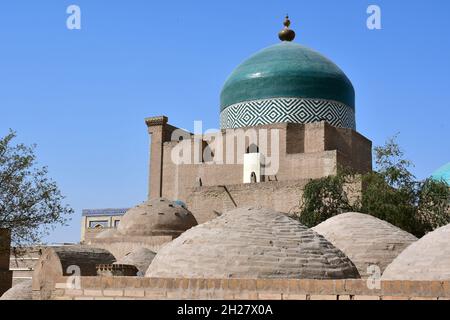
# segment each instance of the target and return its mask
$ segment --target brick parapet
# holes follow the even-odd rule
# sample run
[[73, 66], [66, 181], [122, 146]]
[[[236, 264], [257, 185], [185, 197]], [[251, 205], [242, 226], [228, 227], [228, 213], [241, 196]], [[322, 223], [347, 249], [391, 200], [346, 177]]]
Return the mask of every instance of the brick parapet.
[[52, 297], [57, 300], [62, 299], [79, 299], [83, 298], [96, 299], [206, 299], [283, 300], [389, 300], [398, 299], [407, 300], [426, 299], [437, 300], [450, 298], [450, 281], [385, 281], [381, 283], [380, 289], [369, 289], [365, 280], [296, 280], [288, 279], [284, 280], [264, 279], [177, 279], [126, 277], [81, 277], [81, 288], [77, 290], [67, 288], [66, 284], [67, 278], [62, 277], [55, 287]]

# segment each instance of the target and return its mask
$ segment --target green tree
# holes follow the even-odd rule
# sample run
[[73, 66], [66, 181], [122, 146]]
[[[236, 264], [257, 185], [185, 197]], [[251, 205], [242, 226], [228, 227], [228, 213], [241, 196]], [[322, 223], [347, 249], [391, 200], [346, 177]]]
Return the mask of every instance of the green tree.
[[445, 182], [428, 179], [424, 181], [416, 181], [415, 177], [411, 172], [412, 162], [404, 158], [404, 154], [396, 141], [396, 136], [386, 142], [384, 146], [374, 147], [374, 153], [376, 170], [360, 176], [363, 186], [360, 199], [350, 204], [345, 186], [355, 180], [356, 175], [348, 171], [339, 170], [338, 175], [310, 181], [305, 187], [297, 216], [302, 223], [310, 227], [314, 226], [337, 214], [352, 211], [367, 213], [389, 222], [419, 237], [436, 228], [450, 223], [450, 187]]
[[345, 173], [339, 170], [337, 175], [329, 176], [319, 179], [312, 180], [308, 183], [306, 185], [303, 191], [303, 196], [300, 205], [300, 211], [298, 215], [299, 220], [305, 225], [312, 227], [329, 218], [337, 214], [353, 211], [353, 206], [351, 205], [344, 187], [345, 183], [349, 182], [348, 177]]
[[46, 167], [39, 167], [36, 162], [35, 145], [29, 146], [22, 144], [14, 144], [13, 140], [17, 137], [15, 132], [11, 131], [6, 136], [0, 139], [0, 227], [10, 229], [12, 233], [12, 240], [15, 245], [37, 242], [52, 229], [57, 225], [66, 225], [68, 216], [74, 212], [69, 206], [62, 203], [64, 198], [55, 182], [48, 177], [48, 171]]
[[364, 213], [369, 213], [375, 216], [414, 234], [421, 234], [420, 227], [417, 222], [417, 206], [418, 184], [410, 170], [413, 165], [411, 161], [404, 159], [404, 152], [400, 149], [395, 136], [387, 141], [384, 146], [378, 146], [374, 148], [375, 163], [376, 171], [365, 174], [362, 178], [365, 187], [362, 194], [362, 199], [360, 211]]
[[436, 181], [432, 179], [427, 179], [421, 183], [418, 196], [418, 204], [419, 220], [425, 231], [430, 231], [450, 223], [450, 212], [449, 189], [448, 184], [442, 181]]

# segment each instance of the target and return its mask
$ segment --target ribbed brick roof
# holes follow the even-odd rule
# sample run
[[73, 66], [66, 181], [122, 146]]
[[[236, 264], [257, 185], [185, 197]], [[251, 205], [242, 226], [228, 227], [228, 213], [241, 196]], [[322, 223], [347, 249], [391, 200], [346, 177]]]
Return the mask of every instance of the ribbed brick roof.
[[15, 285], [3, 294], [0, 298], [0, 300], [32, 300], [32, 280], [25, 280]]
[[334, 245], [345, 253], [357, 267], [360, 274], [363, 278], [368, 276], [367, 270], [370, 265], [375, 265], [380, 267], [381, 272], [407, 247], [418, 238], [402, 230], [387, 222], [367, 214], [356, 213], [352, 212], [337, 215], [329, 219], [313, 228], [317, 232], [322, 235]]
[[387, 267], [382, 277], [383, 280], [417, 280], [421, 281], [432, 280], [450, 280], [450, 224], [429, 233], [419, 240], [408, 247]]
[[358, 271], [352, 262], [340, 251], [324, 238], [296, 221], [281, 213], [268, 209], [239, 208], [226, 213], [215, 219], [190, 229], [177, 238], [160, 249], [147, 271], [146, 277], [227, 278], [271, 278], [326, 279], [359, 278]]
[[163, 198], [157, 198], [145, 202], [127, 211], [121, 220], [117, 229], [119, 234], [127, 236], [149, 236], [170, 235], [177, 236], [181, 233], [198, 224], [192, 213], [177, 203]]

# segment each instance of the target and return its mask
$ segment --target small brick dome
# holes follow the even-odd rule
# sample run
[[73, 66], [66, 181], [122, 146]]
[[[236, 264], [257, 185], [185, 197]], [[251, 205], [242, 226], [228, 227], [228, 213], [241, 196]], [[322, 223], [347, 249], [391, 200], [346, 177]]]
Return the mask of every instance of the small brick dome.
[[0, 298], [0, 300], [32, 300], [32, 280], [25, 280], [15, 285], [3, 294]]
[[450, 224], [429, 233], [405, 249], [386, 269], [382, 276], [382, 280], [398, 280], [439, 281], [450, 280]]
[[367, 214], [364, 214], [351, 212], [337, 215], [327, 220], [312, 229], [322, 235], [334, 245], [345, 253], [357, 267], [360, 274], [363, 278], [368, 276], [367, 270], [370, 265], [377, 265], [383, 271], [404, 249], [417, 240], [416, 237], [402, 230], [387, 222]]
[[217, 218], [195, 227], [188, 231], [159, 250], [146, 273], [146, 277], [217, 278], [280, 278], [303, 279], [333, 279], [356, 278], [360, 277], [355, 266], [346, 256], [323, 237], [294, 220], [281, 213], [268, 209], [240, 208], [228, 212]]
[[138, 269], [141, 274], [145, 274], [146, 271], [153, 260], [156, 254], [156, 253], [146, 248], [141, 247], [134, 250], [128, 253], [123, 257], [113, 264], [133, 265]]
[[192, 213], [182, 206], [172, 201], [162, 198], [157, 198], [145, 202], [127, 211], [121, 220], [117, 229], [120, 234], [126, 236], [156, 236], [167, 235], [176, 236], [198, 224]]

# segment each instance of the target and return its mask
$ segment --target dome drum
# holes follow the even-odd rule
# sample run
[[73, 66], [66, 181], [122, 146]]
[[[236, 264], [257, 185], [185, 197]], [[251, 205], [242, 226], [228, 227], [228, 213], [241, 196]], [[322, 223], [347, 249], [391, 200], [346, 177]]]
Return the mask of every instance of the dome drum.
[[278, 123], [301, 123], [301, 124], [326, 121], [333, 126], [356, 130], [355, 113], [353, 109], [339, 102], [327, 100], [300, 98], [271, 98], [260, 100], [248, 101], [232, 105], [224, 109], [220, 114], [220, 123], [222, 129], [231, 129]]

